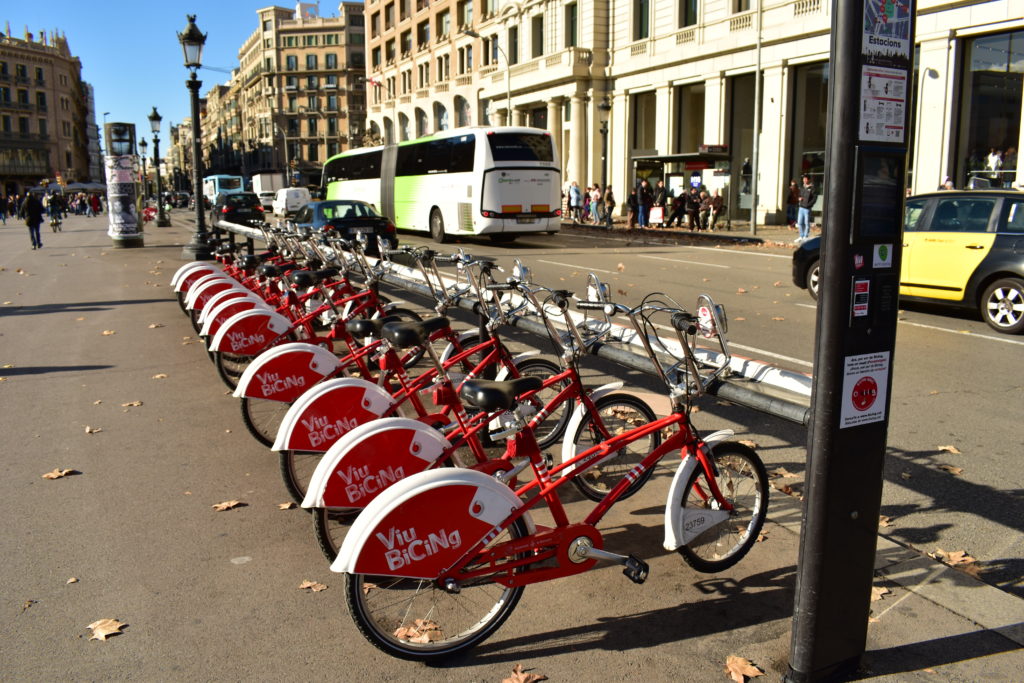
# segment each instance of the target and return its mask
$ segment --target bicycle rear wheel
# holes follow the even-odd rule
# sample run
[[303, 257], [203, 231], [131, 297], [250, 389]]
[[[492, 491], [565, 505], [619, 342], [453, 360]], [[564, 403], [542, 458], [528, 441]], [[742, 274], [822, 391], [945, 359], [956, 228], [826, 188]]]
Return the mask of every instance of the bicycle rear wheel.
[[[573, 438], [577, 454], [606, 440], [605, 433], [612, 436], [657, 420], [655, 413], [642, 399], [629, 394], [612, 394], [601, 397], [595, 404], [596, 412], [587, 414], [580, 423]], [[628, 443], [604, 460], [580, 473], [572, 479], [572, 483], [585, 497], [597, 502], [601, 501], [618, 482], [650, 453], [661, 444], [661, 433], [656, 431], [646, 437]], [[627, 498], [640, 489], [653, 473], [654, 467], [641, 474], [624, 492], [619, 500]]]
[[[717, 468], [716, 481], [721, 492], [734, 508], [728, 520], [711, 527], [678, 549], [684, 560], [697, 571], [709, 573], [725, 570], [734, 565], [748, 552], [757, 539], [766, 517], [768, 502], [768, 478], [763, 464], [754, 450], [736, 442], [722, 442], [712, 446], [712, 457]], [[683, 507], [699, 509], [718, 508], [717, 502], [711, 497], [706, 472], [699, 465], [688, 481]]]
[[342, 543], [352, 522], [362, 509], [338, 509], [314, 508], [312, 514], [315, 535], [319, 546], [325, 557], [332, 562], [336, 559]]
[[283, 450], [279, 455], [281, 475], [290, 496], [297, 504], [301, 504], [305, 497], [312, 475], [324, 453], [307, 451]]
[[235, 389], [246, 367], [254, 360], [255, 356], [247, 356], [235, 354], [228, 352], [214, 351], [214, 359], [218, 374], [226, 385], [231, 389]]
[[290, 407], [291, 403], [257, 398], [243, 397], [241, 401], [241, 410], [243, 421], [250, 434], [260, 443], [269, 448], [272, 447], [283, 418]]
[[[429, 661], [450, 657], [473, 647], [491, 635], [510, 615], [522, 595], [523, 587], [507, 588], [496, 583], [484, 582], [463, 585], [458, 593], [446, 591], [431, 580], [346, 574], [346, 594], [349, 610], [359, 630], [371, 644], [392, 656], [408, 660]], [[525, 526], [521, 518], [499, 535], [492, 544], [516, 539], [526, 535]]]

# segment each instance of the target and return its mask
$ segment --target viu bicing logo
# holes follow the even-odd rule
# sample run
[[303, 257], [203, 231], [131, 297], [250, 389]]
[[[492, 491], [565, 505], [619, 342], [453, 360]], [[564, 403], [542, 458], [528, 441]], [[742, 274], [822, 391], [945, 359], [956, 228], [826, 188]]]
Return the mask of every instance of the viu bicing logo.
[[391, 527], [386, 535], [380, 532], [375, 533], [377, 539], [387, 548], [384, 554], [389, 570], [394, 571], [418, 561], [421, 561], [437, 553], [442, 549], [458, 549], [461, 545], [461, 537], [458, 530], [448, 532], [445, 528], [429, 533], [425, 539], [419, 539], [417, 530], [413, 528], [402, 530]]
[[364, 466], [351, 466], [338, 470], [337, 474], [345, 483], [345, 493], [351, 503], [355, 503], [367, 496], [377, 493], [405, 477], [404, 468], [388, 466], [371, 474], [370, 465]]
[[227, 335], [232, 351], [236, 351], [254, 344], [262, 344], [266, 341], [264, 335], [260, 334], [254, 334], [248, 335], [243, 332], [234, 332]]
[[257, 380], [260, 384], [262, 395], [265, 397], [286, 391], [293, 388], [303, 388], [306, 383], [306, 378], [301, 376], [288, 376], [283, 378], [277, 373], [265, 373], [256, 375]]
[[308, 439], [311, 446], [316, 448], [325, 443], [337, 440], [348, 431], [359, 425], [358, 421], [353, 418], [341, 418], [332, 422], [327, 416], [318, 417], [314, 416], [300, 421], [307, 431]]

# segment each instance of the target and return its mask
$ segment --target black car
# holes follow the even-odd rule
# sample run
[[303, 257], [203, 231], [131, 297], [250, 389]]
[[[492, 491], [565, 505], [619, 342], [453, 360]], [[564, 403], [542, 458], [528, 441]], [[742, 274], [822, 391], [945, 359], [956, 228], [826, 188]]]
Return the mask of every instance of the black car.
[[[976, 190], [972, 191], [944, 191], [911, 197], [906, 200], [902, 238], [903, 253], [900, 274], [900, 300], [924, 302], [977, 310], [988, 325], [997, 331], [1013, 334], [1024, 333], [1024, 194], [1010, 190]], [[794, 253], [792, 264], [793, 281], [797, 286], [808, 289], [812, 297], [817, 298], [820, 275], [819, 263], [820, 237], [801, 243]]]
[[360, 234], [365, 234], [367, 241], [367, 251], [374, 254], [377, 249], [377, 236], [385, 238], [394, 249], [399, 245], [394, 223], [388, 218], [381, 215], [368, 203], [357, 200], [326, 200], [308, 203], [297, 212], [293, 222], [298, 226], [311, 229], [315, 232], [332, 229], [342, 238], [348, 240], [354, 239]]
[[263, 224], [265, 220], [264, 209], [258, 196], [251, 192], [241, 192], [237, 193], [221, 193], [217, 197], [212, 210], [212, 220], [217, 221], [224, 221], [241, 225], [258, 224]]

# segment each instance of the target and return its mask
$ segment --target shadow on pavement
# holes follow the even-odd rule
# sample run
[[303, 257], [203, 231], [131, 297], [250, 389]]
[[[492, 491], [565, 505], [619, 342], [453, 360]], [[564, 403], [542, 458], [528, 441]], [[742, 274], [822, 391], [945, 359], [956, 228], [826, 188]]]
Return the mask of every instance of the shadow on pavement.
[[[966, 660], [1009, 652], [1021, 648], [1016, 642], [1001, 635], [997, 629], [967, 633], [889, 648], [869, 651], [865, 654], [861, 670], [846, 680], [867, 680], [875, 677], [913, 672]], [[984, 670], [984, 664], [979, 663], [978, 673]], [[1015, 624], [1012, 628], [1020, 628], [1023, 624]]]
[[73, 303], [65, 302], [50, 303], [31, 306], [20, 306], [0, 309], [0, 317], [9, 316], [46, 314], [64, 312], [85, 312], [107, 310], [117, 307], [130, 304], [146, 304], [170, 302], [174, 299], [164, 298], [148, 299], [82, 302]]
[[37, 366], [6, 368], [2, 370], [3, 374], [7, 377], [21, 375], [37, 375], [58, 372], [78, 372], [83, 371], [106, 370], [115, 366], [110, 365], [73, 365], [69, 366]]

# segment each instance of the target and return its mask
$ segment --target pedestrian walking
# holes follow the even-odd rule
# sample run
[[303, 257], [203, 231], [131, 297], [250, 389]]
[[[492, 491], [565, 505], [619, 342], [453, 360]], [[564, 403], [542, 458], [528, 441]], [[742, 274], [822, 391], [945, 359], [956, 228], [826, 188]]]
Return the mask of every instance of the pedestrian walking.
[[40, 232], [40, 227], [43, 221], [45, 211], [42, 202], [34, 195], [29, 192], [21, 208], [20, 213], [24, 218], [28, 227], [33, 250], [42, 248]]
[[616, 206], [616, 202], [611, 185], [605, 187], [604, 198], [606, 227], [610, 229], [613, 227], [613, 222], [614, 210]]
[[5, 227], [6, 225], [7, 209], [9, 198], [7, 197], [0, 197], [0, 220]]
[[639, 214], [639, 202], [637, 192], [638, 191], [634, 188], [627, 199], [628, 214], [627, 221], [627, 228], [632, 229], [636, 227], [638, 214]]
[[582, 194], [577, 181], [572, 181], [569, 191], [569, 204], [571, 217], [574, 224], [580, 222], [582, 207]]
[[799, 234], [794, 242], [799, 243], [809, 239], [811, 212], [817, 198], [816, 192], [809, 176], [806, 174], [802, 176], [802, 186], [800, 192], [797, 223]]
[[789, 184], [786, 207], [787, 222], [790, 229], [796, 229], [798, 210], [800, 198], [800, 190], [796, 180], [791, 180]]

